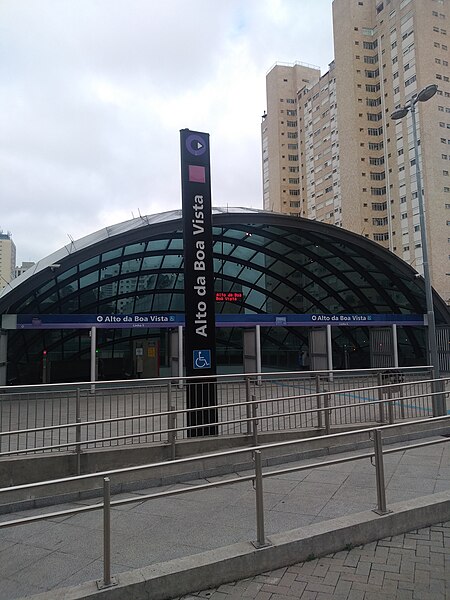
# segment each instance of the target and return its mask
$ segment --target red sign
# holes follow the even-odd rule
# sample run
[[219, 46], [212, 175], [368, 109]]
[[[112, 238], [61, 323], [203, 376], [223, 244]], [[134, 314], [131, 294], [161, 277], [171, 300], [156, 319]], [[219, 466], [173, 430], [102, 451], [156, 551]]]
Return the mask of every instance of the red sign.
[[234, 302], [241, 301], [243, 297], [243, 293], [241, 292], [216, 292], [216, 296], [215, 298], [217, 302]]

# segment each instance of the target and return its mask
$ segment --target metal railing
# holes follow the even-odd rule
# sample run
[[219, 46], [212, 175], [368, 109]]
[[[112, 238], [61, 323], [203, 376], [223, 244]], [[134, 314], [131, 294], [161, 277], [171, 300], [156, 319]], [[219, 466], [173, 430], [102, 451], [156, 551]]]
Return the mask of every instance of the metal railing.
[[[176, 442], [196, 435], [203, 426], [187, 426], [187, 414], [204, 413], [205, 408], [185, 409], [187, 387], [198, 385], [187, 380], [171, 379], [133, 382], [124, 389], [119, 381], [114, 387], [71, 386], [55, 392], [52, 386], [25, 392], [21, 389], [0, 397], [0, 457], [30, 453], [75, 450], [79, 456], [83, 449], [143, 443], [171, 444], [174, 459]], [[215, 381], [217, 402], [217, 427], [219, 435], [240, 435], [256, 437], [258, 433], [287, 431], [320, 430], [328, 434], [333, 427], [379, 423], [390, 423], [432, 415], [434, 393], [431, 379], [421, 379], [428, 369], [393, 370], [354, 372], [317, 372], [301, 377], [297, 374], [226, 376]]]
[[[114, 476], [126, 473], [146, 471], [175, 464], [166, 461], [90, 474], [4, 488], [0, 488], [0, 494], [13, 491], [28, 490], [66, 483], [103, 478], [103, 502], [86, 506], [0, 522], [0, 529], [63, 516], [67, 516], [102, 509], [104, 514], [103, 525], [104, 540], [103, 557], [103, 579], [98, 582], [99, 588], [108, 587], [117, 584], [111, 573], [111, 520], [110, 515], [111, 507], [127, 505], [134, 503], [192, 492], [198, 492], [206, 489], [250, 481], [254, 482], [255, 496], [256, 546], [260, 547], [270, 545], [270, 541], [266, 538], [265, 527], [263, 479], [293, 472], [333, 465], [369, 458], [375, 466], [377, 500], [376, 513], [382, 515], [388, 513], [383, 462], [384, 455], [405, 451], [414, 448], [422, 448], [450, 441], [447, 437], [419, 442], [383, 450], [383, 432], [393, 431], [411, 422], [348, 432], [337, 433], [322, 437], [292, 440], [218, 452], [175, 460], [179, 464], [194, 464], [199, 461], [215, 460], [251, 452], [254, 463], [254, 473], [193, 486], [187, 486], [175, 489], [136, 496], [129, 498], [111, 501], [111, 482]], [[264, 453], [320, 440], [328, 442], [344, 437], [360, 436], [366, 434], [373, 442], [373, 451], [360, 452], [355, 455], [332, 459], [316, 463], [297, 465], [263, 471], [262, 466]], [[432, 422], [445, 423], [449, 421], [450, 415], [431, 419], [423, 419], [412, 423], [419, 428]]]

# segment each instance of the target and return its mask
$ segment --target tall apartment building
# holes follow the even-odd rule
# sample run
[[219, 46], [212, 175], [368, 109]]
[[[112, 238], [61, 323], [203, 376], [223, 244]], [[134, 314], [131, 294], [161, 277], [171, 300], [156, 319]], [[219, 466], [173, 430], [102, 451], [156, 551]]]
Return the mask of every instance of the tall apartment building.
[[13, 278], [14, 278], [16, 261], [16, 248], [11, 236], [11, 233], [5, 233], [0, 230], [0, 289], [1, 289], [8, 285]]
[[[422, 273], [422, 252], [411, 114], [397, 122], [390, 118], [391, 113], [429, 84], [438, 84], [438, 92], [430, 101], [416, 105], [420, 160], [428, 234], [429, 261], [433, 285], [446, 301], [450, 301], [450, 71], [450, 20], [449, 0], [333, 0], [334, 59], [325, 75], [300, 63], [275, 65], [267, 75], [267, 112], [262, 121], [264, 208], [320, 220], [346, 228], [380, 243], [411, 264], [418, 272]], [[298, 152], [291, 151], [291, 139], [298, 143]]]

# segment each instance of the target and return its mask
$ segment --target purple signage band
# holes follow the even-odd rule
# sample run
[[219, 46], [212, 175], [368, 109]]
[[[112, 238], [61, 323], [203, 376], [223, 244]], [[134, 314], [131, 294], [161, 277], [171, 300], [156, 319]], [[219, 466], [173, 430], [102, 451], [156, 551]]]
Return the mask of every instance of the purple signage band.
[[[253, 327], [257, 325], [269, 327], [321, 327], [328, 325], [335, 327], [349, 326], [354, 327], [378, 327], [395, 325], [402, 326], [424, 326], [424, 315], [406, 314], [304, 314], [216, 314], [215, 319], [215, 327]], [[9, 325], [4, 321], [2, 325], [4, 329], [81, 329], [94, 327], [106, 329], [159, 328], [172, 328], [185, 325], [185, 316], [181, 313], [171, 314], [160, 313], [156, 314], [132, 314], [122, 315], [100, 314], [76, 314], [6, 315], [9, 320], [13, 319], [15, 325]], [[198, 351], [206, 348], [197, 348]]]

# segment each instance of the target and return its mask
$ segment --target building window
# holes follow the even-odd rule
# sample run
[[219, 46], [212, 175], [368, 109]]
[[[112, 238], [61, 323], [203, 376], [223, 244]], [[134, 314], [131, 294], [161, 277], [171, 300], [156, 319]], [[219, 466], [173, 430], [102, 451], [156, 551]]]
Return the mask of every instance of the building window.
[[383, 187], [377, 188], [371, 187], [371, 195], [385, 195], [386, 193], [386, 188], [384, 185]]
[[372, 210], [377, 211], [385, 211], [387, 208], [387, 202], [374, 202], [376, 203], [372, 203]]

